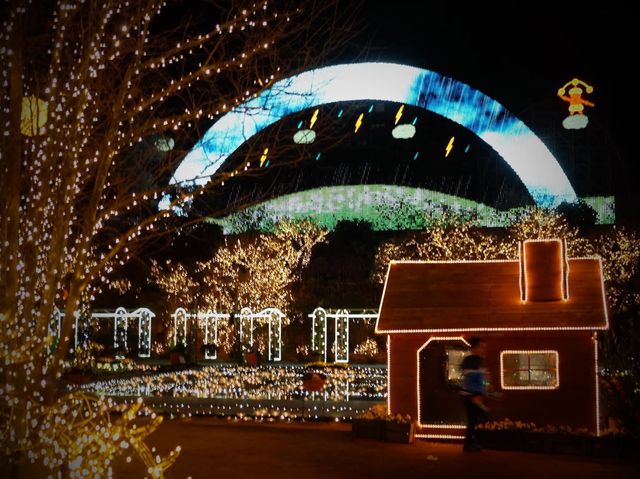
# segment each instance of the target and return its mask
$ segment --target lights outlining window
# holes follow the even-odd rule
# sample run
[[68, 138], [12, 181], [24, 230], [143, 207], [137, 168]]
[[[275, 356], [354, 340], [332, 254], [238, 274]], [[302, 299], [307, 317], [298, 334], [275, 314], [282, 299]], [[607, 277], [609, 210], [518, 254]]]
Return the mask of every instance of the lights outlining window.
[[532, 351], [502, 351], [500, 356], [501, 376], [501, 385], [502, 389], [513, 389], [517, 390], [530, 389], [557, 389], [559, 386], [559, 359], [558, 352], [550, 350]]
[[[520, 178], [537, 204], [543, 206], [555, 206], [565, 201], [576, 202], [576, 194], [561, 166], [543, 142], [520, 120], [499, 103], [468, 85], [435, 72], [405, 65], [389, 63], [364, 62], [331, 66], [309, 71], [278, 81], [257, 96], [237, 106], [217, 120], [186, 156], [175, 172], [171, 184], [206, 184], [232, 153], [256, 134], [285, 117], [321, 105], [338, 102], [369, 101], [386, 101], [418, 107], [442, 116], [466, 128], [488, 144], [506, 161]], [[364, 119], [362, 114], [356, 122], [356, 133]]]

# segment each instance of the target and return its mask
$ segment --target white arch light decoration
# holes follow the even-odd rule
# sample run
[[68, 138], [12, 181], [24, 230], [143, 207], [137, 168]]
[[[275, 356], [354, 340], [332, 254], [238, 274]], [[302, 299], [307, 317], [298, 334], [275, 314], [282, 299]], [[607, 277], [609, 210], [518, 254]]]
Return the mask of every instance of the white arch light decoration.
[[[92, 320], [113, 319], [113, 345], [114, 349], [127, 351], [129, 347], [128, 342], [128, 336], [129, 320], [134, 319], [138, 319], [138, 357], [147, 358], [151, 356], [152, 336], [152, 322], [156, 314], [147, 308], [138, 308], [132, 312], [128, 312], [124, 307], [118, 307], [114, 312], [108, 311], [90, 313], [88, 317], [84, 318], [87, 323], [84, 327], [88, 327]], [[87, 346], [81, 343], [78, 334], [80, 330], [80, 323], [81, 315], [79, 311], [74, 311], [75, 320], [74, 325], [74, 349]], [[55, 333], [59, 339], [60, 331], [60, 319], [64, 317], [64, 312], [54, 308], [54, 323], [57, 322], [57, 330]], [[52, 326], [50, 326], [50, 331], [53, 331]]]
[[323, 357], [325, 362], [327, 362], [327, 356], [328, 342], [327, 338], [328, 330], [328, 323], [329, 319], [334, 319], [334, 338], [333, 343], [334, 363], [347, 363], [349, 359], [350, 342], [349, 333], [349, 322], [353, 320], [361, 320], [368, 321], [377, 320], [378, 316], [378, 310], [359, 310], [360, 312], [353, 312], [347, 309], [327, 310], [321, 307], [316, 307], [313, 312], [308, 315], [312, 322], [312, 352], [320, 353]]
[[357, 63], [331, 66], [305, 72], [278, 82], [258, 96], [236, 107], [213, 124], [180, 164], [171, 180], [172, 184], [206, 184], [231, 154], [247, 140], [283, 117], [314, 107], [335, 102], [371, 100], [396, 102], [420, 107], [449, 119], [472, 131], [501, 155], [521, 179], [536, 203], [543, 206], [555, 206], [564, 201], [573, 202], [577, 200], [575, 192], [560, 165], [542, 141], [521, 121], [495, 100], [464, 83], [425, 69], [392, 63]]

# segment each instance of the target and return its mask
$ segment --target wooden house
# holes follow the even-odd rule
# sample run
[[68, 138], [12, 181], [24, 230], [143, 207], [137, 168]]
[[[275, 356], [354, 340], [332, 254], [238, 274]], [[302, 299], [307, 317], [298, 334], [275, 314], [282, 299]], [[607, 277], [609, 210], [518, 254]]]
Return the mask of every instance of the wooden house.
[[519, 260], [440, 262], [390, 262], [375, 331], [387, 335], [388, 387], [388, 408], [390, 413], [408, 414], [417, 419], [418, 437], [445, 438], [462, 438], [466, 421], [465, 414], [457, 389], [461, 378], [460, 364], [471, 336], [480, 336], [486, 343], [485, 365], [492, 379], [493, 389], [502, 393], [500, 400], [490, 401], [491, 419], [497, 421], [506, 418], [544, 425], [562, 425], [599, 433], [599, 396], [597, 376], [597, 331], [609, 328], [600, 258], [566, 258], [566, 244], [560, 240], [530, 240], [521, 244]]

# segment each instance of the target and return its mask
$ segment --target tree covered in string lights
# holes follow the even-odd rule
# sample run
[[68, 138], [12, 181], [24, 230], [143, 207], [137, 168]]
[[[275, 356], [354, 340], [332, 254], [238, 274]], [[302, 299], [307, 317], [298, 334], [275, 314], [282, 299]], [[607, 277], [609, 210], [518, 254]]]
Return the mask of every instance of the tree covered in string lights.
[[[149, 282], [158, 286], [166, 297], [171, 308], [184, 307], [192, 310], [239, 313], [245, 306], [255, 312], [274, 306], [285, 313], [290, 311], [293, 298], [293, 290], [309, 261], [313, 247], [322, 242], [327, 235], [327, 231], [317, 227], [310, 221], [283, 221], [276, 226], [274, 233], [242, 236], [226, 238], [210, 259], [198, 262], [190, 268], [179, 262], [167, 260], [163, 263], [153, 262]], [[219, 325], [219, 345], [226, 354], [231, 352], [237, 337], [237, 331], [226, 321]], [[283, 325], [289, 325], [290, 317], [284, 316]], [[169, 330], [174, 326], [169, 324]]]
[[426, 260], [449, 261], [470, 260], [515, 259], [518, 254], [518, 242], [527, 239], [562, 238], [567, 240], [569, 257], [595, 255], [594, 243], [582, 237], [578, 228], [569, 224], [563, 215], [555, 211], [536, 207], [528, 209], [509, 229], [490, 229], [474, 227], [463, 219], [455, 216], [446, 216], [433, 223], [431, 227], [414, 235], [410, 239], [396, 238], [382, 243], [377, 250], [372, 276], [377, 283], [383, 282], [389, 260]]
[[269, 307], [274, 307], [288, 312], [292, 299], [292, 287], [299, 279], [310, 258], [313, 247], [325, 238], [327, 231], [316, 226], [310, 221], [285, 221], [277, 225], [273, 234], [246, 235], [226, 238], [210, 259], [198, 262], [191, 268], [170, 259], [162, 263], [152, 261], [150, 283], [158, 286], [169, 301], [171, 307], [193, 307], [197, 297], [198, 308], [229, 312], [239, 312], [241, 308], [247, 307], [255, 311]]
[[285, 221], [277, 225], [274, 233], [244, 239], [238, 238], [228, 239], [209, 261], [199, 263], [198, 268], [202, 275], [203, 282], [209, 286], [202, 295], [206, 305], [219, 310], [238, 311], [243, 307], [248, 307], [255, 311], [269, 307], [275, 307], [285, 312], [289, 310], [292, 300], [292, 287], [299, 279], [310, 258], [313, 247], [325, 238], [327, 231], [319, 228], [309, 221], [295, 222]]
[[[347, 37], [354, 10], [338, 8], [337, 2], [230, 2], [225, 8], [206, 2], [60, 0], [56, 2], [9, 0], [0, 7], [0, 58], [0, 111], [3, 133], [0, 139], [0, 283], [0, 346], [2, 393], [0, 397], [1, 452], [21, 468], [28, 458], [71, 476], [107, 477], [115, 439], [108, 421], [86, 432], [98, 447], [91, 448], [92, 462], [84, 462], [82, 447], [77, 458], [68, 454], [65, 441], [74, 425], [56, 412], [61, 410], [59, 382], [73, 332], [74, 314], [83, 296], [90, 300], [102, 287], [111, 272], [137, 253], [146, 240], [173, 227], [173, 212], [201, 194], [205, 187], [185, 189], [166, 186], [176, 164], [210, 121], [264, 90], [274, 81], [325, 60]], [[56, 306], [65, 311], [59, 344], [51, 355], [47, 353], [54, 340], [48, 326]], [[254, 168], [223, 171], [207, 185], [212, 188], [231, 176], [256, 173]], [[86, 407], [88, 399], [78, 399], [77, 410], [91, 421], [105, 410]], [[151, 477], [161, 477], [166, 463], [158, 458], [160, 467], [148, 465]], [[160, 212], [157, 207], [160, 199], [168, 195], [172, 208]], [[50, 440], [43, 441], [37, 432], [48, 425]], [[87, 464], [87, 469], [73, 469], [78, 464]]]

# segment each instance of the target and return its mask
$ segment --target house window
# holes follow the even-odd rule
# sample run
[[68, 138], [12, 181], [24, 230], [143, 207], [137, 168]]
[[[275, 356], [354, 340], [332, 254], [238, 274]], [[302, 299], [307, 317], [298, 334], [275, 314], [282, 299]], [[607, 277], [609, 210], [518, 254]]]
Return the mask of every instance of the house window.
[[464, 358], [467, 354], [467, 351], [453, 348], [448, 348], [446, 351], [446, 377], [448, 382], [457, 386], [462, 386], [463, 378], [463, 373], [460, 367]]
[[501, 360], [501, 384], [503, 389], [555, 389], [559, 387], [559, 368], [558, 351], [542, 350], [544, 351], [502, 351], [500, 356]]

